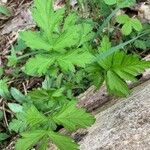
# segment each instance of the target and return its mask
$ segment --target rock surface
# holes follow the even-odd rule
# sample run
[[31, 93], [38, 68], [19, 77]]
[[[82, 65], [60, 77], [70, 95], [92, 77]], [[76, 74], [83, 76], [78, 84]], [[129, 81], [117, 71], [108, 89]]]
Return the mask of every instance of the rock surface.
[[109, 104], [105, 104], [100, 110], [98, 110], [96, 117], [96, 122], [92, 127], [88, 129], [88, 134], [78, 143], [82, 146], [80, 146], [80, 150], [150, 150], [150, 80], [146, 82], [135, 88], [134, 89], [132, 93], [128, 98], [124, 98], [116, 100], [114, 100], [110, 103], [109, 101]]

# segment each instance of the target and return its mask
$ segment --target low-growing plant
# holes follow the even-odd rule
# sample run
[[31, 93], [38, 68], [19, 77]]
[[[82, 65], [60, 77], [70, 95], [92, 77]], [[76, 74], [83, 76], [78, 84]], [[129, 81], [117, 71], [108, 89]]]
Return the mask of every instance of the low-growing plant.
[[[105, 19], [101, 25], [97, 25], [91, 18], [87, 20], [80, 17], [75, 11], [71, 11], [66, 17], [66, 13], [65, 7], [55, 11], [53, 7], [53, 0], [34, 0], [34, 5], [32, 9], [32, 16], [38, 27], [35, 30], [21, 31], [18, 43], [23, 43], [14, 46], [11, 50], [11, 55], [7, 57], [9, 61], [8, 66], [16, 66], [17, 63], [21, 62], [20, 66], [23, 75], [37, 77], [44, 79], [40, 87], [29, 90], [26, 95], [12, 86], [9, 91], [6, 78], [1, 75], [4, 78], [0, 80], [0, 96], [7, 100], [9, 108], [15, 115], [9, 124], [9, 131], [18, 133], [22, 137], [16, 141], [16, 150], [27, 150], [34, 147], [40, 150], [46, 150], [50, 141], [57, 146], [58, 149], [63, 150], [75, 150], [79, 149], [79, 145], [74, 142], [73, 139], [59, 132], [59, 128], [63, 127], [70, 132], [75, 131], [80, 128], [86, 128], [92, 125], [95, 121], [94, 116], [86, 111], [84, 108], [78, 108], [75, 96], [81, 93], [91, 85], [95, 85], [99, 89], [105, 82], [109, 94], [120, 96], [127, 96], [130, 92], [126, 81], [137, 81], [136, 76], [143, 72], [145, 69], [150, 67], [150, 62], [141, 59], [139, 55], [135, 54], [129, 54], [127, 50], [125, 50], [125, 46], [141, 38], [143, 34], [137, 35], [128, 41], [115, 46], [111, 41], [112, 31], [108, 31], [107, 26], [120, 8], [132, 5], [134, 1], [124, 1], [129, 3], [127, 3], [117, 0], [108, 1], [104, 0], [102, 5], [117, 5], [117, 8]], [[115, 23], [123, 24], [122, 31], [123, 34], [127, 35], [131, 34], [131, 32], [136, 34], [135, 30], [139, 32], [142, 30], [142, 24], [137, 19], [128, 17], [126, 14], [121, 16], [115, 17]], [[29, 50], [25, 52], [23, 56], [17, 56], [17, 51], [27, 48], [28, 46]], [[8, 139], [8, 135], [3, 132], [0, 136], [0, 140]], [[4, 116], [0, 111], [0, 119]], [[124, 28], [128, 25], [131, 27]], [[98, 31], [95, 33], [95, 28]]]

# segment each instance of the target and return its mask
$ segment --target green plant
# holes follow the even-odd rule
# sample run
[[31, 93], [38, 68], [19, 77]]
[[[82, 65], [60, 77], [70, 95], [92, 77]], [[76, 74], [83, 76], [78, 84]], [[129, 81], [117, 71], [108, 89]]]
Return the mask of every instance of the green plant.
[[117, 4], [118, 5], [122, 5], [122, 7], [128, 7], [134, 4], [135, 4], [136, 0], [124, 0], [126, 1], [122, 0], [104, 0], [104, 2], [108, 5], [112, 5]]
[[142, 29], [142, 25], [140, 21], [138, 19], [134, 18], [130, 18], [128, 15], [124, 14], [125, 15], [121, 15], [117, 16], [116, 20], [119, 24], [123, 24], [122, 29], [121, 30], [124, 35], [129, 35], [132, 31], [133, 29], [137, 31], [141, 31]]
[[[26, 94], [24, 94], [19, 90], [13, 87], [9, 88], [7, 81], [4, 77], [0, 82], [0, 95], [5, 100], [9, 100], [8, 107], [15, 117], [9, 123], [9, 131], [19, 133], [22, 137], [16, 142], [16, 150], [27, 150], [34, 147], [42, 150], [46, 150], [48, 145], [49, 141], [56, 145], [59, 150], [75, 150], [79, 149], [77, 144], [69, 137], [59, 132], [59, 127], [64, 127], [69, 133], [75, 131], [80, 128], [86, 128], [90, 126], [95, 122], [95, 118], [83, 108], [77, 108], [77, 101], [75, 97], [88, 88], [92, 84], [96, 85], [99, 88], [106, 80], [106, 85], [109, 93], [118, 96], [127, 96], [129, 93], [129, 89], [126, 81], [137, 81], [136, 76], [150, 66], [150, 62], [142, 60], [140, 57], [134, 54], [128, 54], [125, 50], [125, 46], [142, 37], [143, 33], [134, 37], [126, 42], [123, 42], [116, 46], [111, 46], [115, 43], [110, 43], [111, 36], [111, 32], [105, 32], [105, 28], [110, 24], [112, 18], [120, 8], [128, 6], [120, 1], [104, 1], [102, 6], [106, 6], [105, 2], [110, 5], [117, 4], [117, 8], [99, 25], [99, 23], [95, 24], [93, 21], [84, 19], [78, 16], [76, 12], [70, 12], [66, 17], [65, 9], [64, 7], [54, 12], [52, 0], [34, 0], [34, 6], [32, 9], [32, 13], [34, 20], [39, 28], [33, 31], [29, 30], [20, 32], [20, 39], [18, 40], [18, 44], [11, 48], [11, 55], [7, 57], [9, 61], [8, 66], [15, 66], [21, 62], [20, 67], [22, 71], [21, 74], [27, 77], [41, 77], [42, 81], [41, 86], [28, 90]], [[101, 44], [97, 43], [93, 46], [95, 39], [99, 39]], [[131, 27], [134, 28], [132, 17], [127, 20], [132, 23]], [[18, 56], [17, 52], [21, 50], [24, 56]], [[23, 51], [27, 46], [29, 48], [25, 51]], [[121, 23], [126, 24], [126, 20]], [[98, 29], [95, 34], [94, 29]], [[109, 33], [110, 37], [105, 35]]]
[[[114, 93], [119, 96], [127, 96], [129, 93], [129, 89], [127, 85], [126, 81], [137, 81], [137, 79], [135, 77], [142, 72], [147, 68], [150, 66], [150, 62], [139, 59], [141, 58], [137, 55], [127, 54], [126, 52], [122, 51], [117, 51], [109, 56], [105, 59], [104, 60], [100, 60], [89, 67], [87, 70], [90, 74], [90, 76], [94, 84], [98, 87], [100, 87], [104, 81], [105, 79], [106, 81], [107, 88], [110, 94], [114, 94]], [[111, 47], [111, 42], [110, 42], [108, 37], [106, 36], [104, 36], [102, 40], [101, 45], [98, 49], [98, 53], [101, 53]]]
[[0, 4], [0, 14], [3, 14], [7, 16], [8, 17], [10, 17], [12, 14], [8, 8], [4, 5]]

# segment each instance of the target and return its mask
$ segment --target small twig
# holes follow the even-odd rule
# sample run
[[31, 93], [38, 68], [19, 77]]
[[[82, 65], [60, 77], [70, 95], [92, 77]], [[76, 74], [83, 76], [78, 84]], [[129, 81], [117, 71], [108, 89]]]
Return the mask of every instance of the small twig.
[[4, 111], [4, 108], [6, 113], [7, 112], [11, 114], [15, 114], [13, 112], [7, 109], [2, 107], [0, 107], [0, 110]]
[[8, 123], [6, 115], [5, 107], [5, 103], [3, 101], [3, 107], [2, 105], [4, 116], [4, 120], [7, 127], [9, 126]]
[[22, 83], [25, 95], [27, 95], [27, 89], [24, 83], [25, 82]]

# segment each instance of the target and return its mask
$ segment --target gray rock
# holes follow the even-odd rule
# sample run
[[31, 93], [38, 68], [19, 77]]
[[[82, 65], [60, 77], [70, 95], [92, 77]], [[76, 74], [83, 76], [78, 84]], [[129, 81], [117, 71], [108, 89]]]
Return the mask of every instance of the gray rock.
[[88, 134], [79, 142], [81, 150], [150, 150], [150, 79], [149, 81], [135, 88], [134, 89], [132, 93], [128, 98], [124, 98], [116, 100], [114, 100], [110, 103], [103, 106], [105, 107], [100, 108], [97, 113], [96, 118], [96, 122], [92, 127], [88, 129]]

